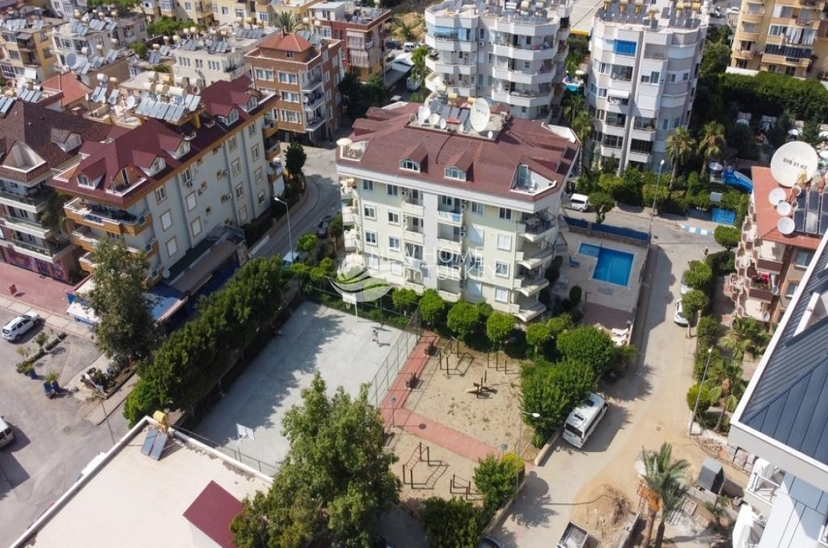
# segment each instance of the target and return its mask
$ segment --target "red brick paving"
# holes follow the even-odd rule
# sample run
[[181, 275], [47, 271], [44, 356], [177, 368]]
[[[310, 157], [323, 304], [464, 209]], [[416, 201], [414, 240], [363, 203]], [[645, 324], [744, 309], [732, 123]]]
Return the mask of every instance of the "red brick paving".
[[[56, 314], [64, 315], [69, 304], [65, 293], [72, 291], [74, 286], [60, 282], [31, 271], [8, 264], [0, 262], [0, 295], [26, 305], [43, 309]], [[17, 291], [16, 295], [11, 295], [9, 288], [13, 283], [16, 287]]]
[[[429, 357], [425, 352], [431, 342], [435, 344], [440, 340], [438, 336], [429, 332], [424, 332], [415, 348], [398, 375], [380, 406], [380, 410], [387, 425], [401, 428], [407, 432], [476, 462], [491, 454], [499, 455], [499, 450], [438, 422], [417, 414], [405, 408], [405, 404], [410, 391], [406, 386], [406, 381], [413, 372], [419, 380]], [[392, 398], [396, 398], [392, 407]]]

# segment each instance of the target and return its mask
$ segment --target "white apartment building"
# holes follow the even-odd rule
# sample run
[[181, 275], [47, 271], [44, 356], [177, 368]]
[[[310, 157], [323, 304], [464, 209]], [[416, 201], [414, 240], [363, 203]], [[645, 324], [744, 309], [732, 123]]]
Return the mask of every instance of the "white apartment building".
[[488, 1], [484, 4], [470, 0], [450, 0], [428, 6], [425, 11], [426, 31], [426, 44], [438, 51], [437, 57], [427, 57], [426, 66], [432, 71], [425, 81], [429, 91], [460, 97], [483, 97], [495, 104], [505, 105], [515, 117], [532, 119], [556, 113], [563, 92], [558, 85], [564, 79], [572, 2], [568, 0], [525, 0], [518, 3]]
[[[71, 224], [73, 242], [87, 253], [80, 258], [80, 267], [90, 272], [96, 268], [91, 256], [99, 239], [107, 236], [121, 238], [133, 249], [146, 251], [151, 261], [151, 279], [158, 282], [165, 273], [181, 270], [175, 266], [187, 253], [211, 235], [227, 226], [240, 226], [253, 220], [269, 208], [273, 195], [263, 139], [264, 114], [275, 105], [275, 95], [251, 88], [249, 78], [244, 77], [231, 82], [220, 81], [204, 89], [201, 96], [187, 95], [184, 99], [160, 94], [133, 97], [132, 109], [112, 116], [115, 120], [141, 120], [135, 128], [113, 131], [114, 137], [103, 145], [80, 149], [79, 161], [52, 178], [50, 186], [71, 197], [63, 207]], [[171, 108], [174, 116], [165, 116]]]
[[823, 237], [809, 268], [785, 313], [731, 421], [729, 443], [758, 457], [744, 492], [744, 504], [735, 525], [732, 538], [734, 548], [818, 548], [828, 546], [828, 435], [825, 428], [828, 417], [828, 394], [825, 381], [828, 368], [825, 352], [825, 342], [828, 337], [828, 238]]
[[622, 170], [629, 166], [646, 169], [658, 166], [665, 155], [667, 137], [678, 127], [686, 127], [689, 121], [709, 18], [704, 7], [699, 11], [699, 4], [679, 4], [658, 0], [651, 4], [615, 0], [606, 2], [597, 10], [590, 42], [591, 62], [589, 69], [589, 85], [585, 92], [589, 110], [594, 118], [594, 153], [598, 159], [616, 157]]
[[426, 106], [404, 103], [369, 110], [366, 118], [355, 121], [352, 137], [338, 142], [337, 167], [342, 189], [345, 232], [346, 263], [366, 266], [370, 274], [399, 287], [409, 287], [419, 292], [434, 288], [447, 301], [489, 302], [496, 310], [508, 312], [526, 323], [546, 310], [537, 295], [549, 284], [543, 275], [556, 254], [560, 222], [559, 213], [564, 184], [577, 162], [580, 144], [571, 130], [512, 117], [506, 113], [490, 114], [479, 99], [472, 109], [452, 106], [435, 98]]

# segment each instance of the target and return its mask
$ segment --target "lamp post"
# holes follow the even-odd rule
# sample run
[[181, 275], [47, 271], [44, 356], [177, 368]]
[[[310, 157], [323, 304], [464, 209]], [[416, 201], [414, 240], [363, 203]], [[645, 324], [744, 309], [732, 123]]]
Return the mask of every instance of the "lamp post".
[[106, 400], [106, 396], [104, 392], [99, 390], [95, 390], [94, 394], [97, 399], [99, 399], [104, 417], [111, 439], [113, 446], [116, 444], [115, 438], [109, 421], [108, 414], [104, 406], [104, 401]]
[[397, 399], [396, 397], [392, 397], [391, 400], [391, 407], [392, 405], [391, 411], [392, 427], [395, 427], [395, 411], [396, 407]]
[[711, 360], [713, 347], [711, 346], [708, 350], [708, 356], [705, 367], [703, 372], [703, 376], [697, 393], [697, 397], [694, 406], [693, 412], [690, 423], [688, 429], [688, 435], [692, 435], [692, 429], [696, 416], [702, 390], [706, 377]]
[[654, 194], [648, 231], [648, 241], [652, 239], [652, 229], [654, 217], [656, 210], [658, 192], [665, 160], [663, 158], [660, 163], [659, 168], [657, 180], [655, 189]]
[[541, 415], [537, 413], [531, 412], [520, 411], [518, 417], [519, 417], [518, 432], [518, 438], [516, 450], [516, 453], [519, 460], [516, 466], [515, 491], [515, 499], [517, 498], [519, 487], [520, 466], [522, 458], [522, 429], [523, 427], [521, 415], [524, 415], [533, 418], [541, 418]]
[[294, 252], [293, 245], [292, 234], [290, 218], [289, 206], [286, 202], [282, 200], [277, 197], [274, 197], [274, 200], [284, 205], [285, 205], [287, 214], [287, 220], [289, 235], [289, 242], [290, 248], [289, 252]]

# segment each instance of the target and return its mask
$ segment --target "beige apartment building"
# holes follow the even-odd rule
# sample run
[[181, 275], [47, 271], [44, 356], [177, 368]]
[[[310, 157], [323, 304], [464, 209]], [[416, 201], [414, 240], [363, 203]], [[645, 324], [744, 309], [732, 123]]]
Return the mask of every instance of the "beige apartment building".
[[17, 80], [23, 78], [32, 82], [41, 83], [51, 77], [56, 70], [56, 57], [50, 35], [54, 27], [63, 23], [60, 19], [45, 18], [36, 13], [21, 16], [17, 11], [0, 16], [0, 50], [2, 50], [2, 59], [0, 59], [0, 73], [6, 80]]
[[307, 30], [308, 24], [302, 25], [302, 21], [306, 17], [309, 8], [321, 0], [213, 0], [212, 5], [213, 19], [222, 24], [230, 24], [242, 21], [251, 22], [261, 22], [266, 26], [277, 26], [277, 17], [279, 13], [286, 12], [293, 14], [295, 21]]
[[828, 22], [824, 16], [825, 3], [812, 0], [743, 0], [732, 43], [731, 67], [781, 73], [791, 76], [825, 78], [828, 68]]
[[303, 23], [310, 28], [313, 34], [323, 38], [343, 41], [343, 66], [345, 70], [357, 76], [361, 81], [366, 82], [375, 74], [383, 75], [385, 55], [385, 39], [384, 24], [392, 18], [390, 10], [378, 8], [360, 7], [351, 2], [327, 2], [313, 5], [310, 9], [309, 16]]
[[[82, 149], [75, 163], [54, 176], [48, 184], [69, 197], [64, 209], [71, 226], [72, 241], [85, 252], [80, 259], [80, 267], [89, 272], [95, 269], [93, 254], [97, 241], [103, 237], [119, 237], [133, 250], [146, 252], [151, 260], [150, 278], [154, 283], [166, 278], [172, 283], [189, 268], [195, 257], [187, 252], [193, 249], [214, 251], [224, 260], [238, 252], [236, 244], [222, 236], [231, 228], [250, 222], [269, 209], [273, 194], [268, 177], [269, 162], [265, 154], [262, 129], [264, 114], [275, 105], [275, 95], [251, 88], [249, 78], [243, 77], [232, 82], [220, 81], [203, 89], [201, 95], [166, 95], [159, 91], [131, 96], [133, 101], [117, 102], [107, 121], [121, 123], [132, 121], [137, 125], [114, 130], [111, 139], [104, 144]], [[198, 288], [174, 286], [182, 292]]]
[[198, 25], [209, 26], [213, 21], [213, 15], [210, 2], [206, 0], [141, 0], [135, 9], [140, 10], [149, 21], [154, 21], [163, 17], [180, 20], [191, 21]]
[[337, 88], [342, 76], [343, 65], [340, 41], [315, 37], [304, 31], [292, 33], [279, 33], [265, 40], [244, 57], [251, 68], [255, 85], [258, 89], [275, 91], [280, 100], [271, 113], [272, 122], [278, 129], [268, 142], [271, 147], [278, 141], [288, 141], [295, 137], [306, 143], [317, 144], [325, 140], [329, 140], [340, 123], [341, 103]]

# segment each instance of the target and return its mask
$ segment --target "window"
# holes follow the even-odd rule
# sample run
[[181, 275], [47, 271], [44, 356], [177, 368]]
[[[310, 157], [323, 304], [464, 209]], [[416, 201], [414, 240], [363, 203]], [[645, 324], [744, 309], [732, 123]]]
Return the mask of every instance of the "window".
[[279, 82], [285, 84], [298, 84], [298, 79], [296, 73], [281, 72], [281, 70], [278, 74]]
[[621, 148], [623, 145], [623, 137], [611, 135], [604, 135], [602, 143], [605, 147], [610, 148]]
[[813, 258], [814, 254], [813, 251], [799, 250], [796, 256], [795, 263], [796, 267], [801, 268], [807, 268]]
[[483, 204], [475, 202], [471, 202], [471, 212], [474, 214], [479, 215], [483, 215], [485, 211], [485, 207]]
[[244, 188], [242, 184], [238, 184], [235, 188], [235, 194], [236, 198], [242, 198], [244, 195]]
[[509, 290], [497, 287], [495, 289], [495, 302], [508, 303], [509, 295]]
[[237, 140], [236, 136], [234, 136], [227, 140], [228, 146], [228, 150], [231, 152], [235, 151], [237, 147]]
[[497, 245], [498, 249], [506, 251], [511, 251], [511, 247], [512, 239], [511, 235], [502, 233], [498, 233], [497, 238]]
[[195, 193], [196, 192], [192, 192], [186, 197], [186, 201], [187, 209], [188, 211], [192, 211], [197, 205], [197, 199]]
[[404, 159], [400, 161], [400, 169], [410, 171], [416, 172], [420, 173], [420, 164], [410, 159]]
[[249, 137], [253, 137], [255, 135], [256, 131], [256, 124], [254, 121], [254, 123], [248, 126], [248, 135]]
[[265, 193], [264, 191], [260, 191], [257, 195], [257, 203], [260, 205], [264, 204], [265, 200]]
[[793, 282], [793, 281], [788, 283], [785, 294], [786, 299], [787, 298], [793, 298], [799, 286], [800, 282]]
[[466, 176], [465, 172], [455, 167], [450, 167], [445, 169], [445, 178], [450, 179], [461, 181], [466, 181]]
[[257, 80], [261, 80], [272, 81], [274, 80], [274, 72], [271, 70], [256, 68], [254, 73]]
[[504, 262], [496, 261], [495, 266], [495, 275], [499, 277], [509, 277], [509, 264]]
[[363, 208], [363, 214], [366, 219], [376, 220], [376, 210], [374, 206], [368, 205], [364, 205]]
[[289, 59], [293, 59], [294, 57], [294, 52], [288, 51], [286, 51], [286, 58]]
[[400, 215], [399, 211], [390, 209], [388, 211], [388, 220], [389, 224], [398, 225], [400, 224]]
[[174, 256], [178, 251], [176, 238], [175, 236], [166, 242], [166, 249], [167, 253], [170, 258]]
[[618, 55], [632, 56], [636, 56], [636, 42], [629, 41], [615, 40], [613, 46], [613, 52]]
[[392, 261], [389, 261], [390, 270], [392, 274], [400, 276], [403, 274], [403, 269], [402, 265], [399, 261], [395, 261], [391, 260]]
[[652, 71], [651, 73], [642, 75], [641, 80], [642, 83], [647, 83], [656, 85], [659, 84], [660, 78], [660, 71]]
[[400, 248], [400, 239], [396, 237], [390, 235], [389, 240], [389, 249], [394, 250], [399, 250]]
[[160, 218], [161, 222], [162, 230], [165, 231], [171, 227], [173, 223], [172, 220], [171, 211], [167, 210], [162, 214]]
[[201, 217], [197, 217], [195, 220], [190, 223], [191, 232], [193, 237], [197, 236], [201, 233], [202, 229], [200, 218]]
[[399, 187], [395, 185], [392, 185], [388, 184], [387, 186], [386, 184], [387, 195], [390, 196], [398, 196], [399, 192]]
[[94, 184], [91, 182], [89, 178], [82, 174], [79, 174], [77, 178], [79, 186], [88, 187], [94, 188]]
[[248, 220], [248, 210], [246, 205], [239, 209], [238, 215], [239, 223], [239, 224], [243, 224], [247, 222]]
[[260, 166], [255, 172], [255, 183], [258, 185], [262, 183], [263, 181], [263, 170]]
[[367, 244], [376, 246], [377, 244], [377, 235], [375, 232], [367, 231], [365, 233], [365, 239]]
[[234, 159], [231, 164], [233, 176], [238, 175], [241, 173], [240, 160], [238, 159]]
[[259, 159], [260, 155], [260, 150], [258, 145], [255, 145], [251, 150], [252, 158], [255, 162]]
[[373, 192], [373, 181], [369, 180], [363, 180], [362, 183], [363, 190]]
[[192, 178], [193, 180], [192, 173], [190, 169], [191, 168], [188, 168], [181, 172], [181, 176], [182, 180], [185, 184], [189, 184], [192, 183]]
[[511, 220], [512, 218], [512, 210], [507, 208], [501, 208], [503, 207], [499, 208], [499, 218], [505, 220]]
[[167, 198], [165, 187], [161, 186], [163, 187], [160, 187], [155, 190], [155, 194], [156, 202], [160, 204], [162, 202]]
[[475, 255], [473, 255], [470, 260], [469, 273], [475, 276], [480, 276], [483, 272], [483, 258]]

